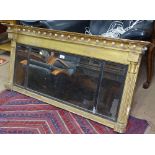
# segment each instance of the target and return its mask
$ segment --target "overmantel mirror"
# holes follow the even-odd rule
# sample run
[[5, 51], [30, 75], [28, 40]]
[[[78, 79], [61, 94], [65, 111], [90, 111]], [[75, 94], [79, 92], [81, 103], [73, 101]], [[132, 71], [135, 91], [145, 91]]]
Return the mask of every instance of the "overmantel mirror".
[[9, 25], [8, 29], [9, 37], [12, 41], [11, 48], [10, 76], [7, 88], [27, 95], [82, 116], [108, 126], [119, 132], [124, 132], [126, 127], [130, 109], [141, 58], [144, 48], [149, 44], [148, 42], [114, 39], [69, 32], [52, 30], [16, 25]]

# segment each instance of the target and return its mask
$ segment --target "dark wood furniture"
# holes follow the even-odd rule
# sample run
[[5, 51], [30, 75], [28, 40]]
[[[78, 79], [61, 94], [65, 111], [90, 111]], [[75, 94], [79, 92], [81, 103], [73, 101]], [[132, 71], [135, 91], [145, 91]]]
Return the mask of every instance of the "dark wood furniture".
[[149, 88], [149, 87], [151, 83], [154, 71], [154, 58], [155, 44], [155, 21], [154, 23], [154, 27], [151, 40], [150, 41], [151, 43], [149, 47], [147, 52], [146, 53], [146, 69], [147, 79], [145, 83], [143, 84], [143, 88], [145, 89]]

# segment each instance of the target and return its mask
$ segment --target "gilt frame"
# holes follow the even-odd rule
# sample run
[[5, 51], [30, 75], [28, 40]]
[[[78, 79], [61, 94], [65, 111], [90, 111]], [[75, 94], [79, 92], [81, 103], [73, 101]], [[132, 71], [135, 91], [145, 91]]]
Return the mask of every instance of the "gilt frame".
[[[13, 25], [8, 25], [8, 34], [11, 41], [11, 49], [10, 70], [10, 74], [6, 88], [12, 90], [16, 91], [29, 96], [40, 100], [47, 103], [74, 113], [95, 121], [114, 129], [114, 131], [122, 133], [125, 132], [126, 127], [128, 120], [129, 114], [131, 107], [133, 95], [140, 64], [142, 55], [147, 46], [151, 43], [147, 42], [122, 39], [113, 39], [97, 36], [93, 36], [89, 35], [70, 32], [61, 31], [30, 27], [28, 26], [15, 25], [11, 24]], [[123, 93], [119, 110], [118, 117], [116, 122], [109, 120], [76, 108], [62, 103], [52, 99], [45, 97], [33, 92], [24, 89], [17, 86], [13, 84], [14, 70], [16, 47], [17, 43], [25, 44], [38, 47], [45, 48], [49, 48], [83, 56], [88, 56], [92, 58], [96, 58], [110, 61], [123, 64], [128, 65], [128, 69], [125, 82]], [[95, 55], [93, 54], [95, 50]]]

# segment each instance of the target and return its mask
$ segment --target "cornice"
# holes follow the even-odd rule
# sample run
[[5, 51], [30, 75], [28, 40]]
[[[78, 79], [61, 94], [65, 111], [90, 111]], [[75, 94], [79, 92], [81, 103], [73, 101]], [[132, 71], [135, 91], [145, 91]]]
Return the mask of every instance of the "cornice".
[[42, 28], [33, 27], [20, 25], [15, 25], [7, 24], [8, 28], [8, 33], [14, 33], [19, 34], [36, 37], [43, 38], [52, 39], [57, 40], [70, 42], [74, 43], [78, 43], [88, 45], [98, 46], [101, 47], [114, 49], [119, 50], [136, 52], [141, 53], [145, 50], [150, 43], [151, 42], [132, 40], [127, 39], [123, 39], [109, 38], [100, 36], [84, 34], [80, 33], [71, 32], [54, 30]]

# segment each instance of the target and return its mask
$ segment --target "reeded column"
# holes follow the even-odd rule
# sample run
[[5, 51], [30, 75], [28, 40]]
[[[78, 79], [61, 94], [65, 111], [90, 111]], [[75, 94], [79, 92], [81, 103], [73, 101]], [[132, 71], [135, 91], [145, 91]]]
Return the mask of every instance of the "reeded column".
[[136, 83], [138, 73], [141, 60], [142, 55], [131, 51], [131, 53], [129, 55], [128, 62], [129, 60], [128, 70], [127, 74], [124, 88], [122, 98], [119, 112], [118, 116], [117, 123], [114, 128], [114, 130], [121, 133], [125, 132], [127, 123], [128, 123], [128, 119], [130, 112], [133, 96]]
[[[9, 83], [5, 84], [6, 89], [12, 90], [13, 84], [14, 70], [15, 56], [16, 45], [16, 41], [17, 35], [16, 34], [12, 35], [14, 34], [8, 34], [10, 35], [8, 36], [11, 40], [11, 52], [10, 57], [9, 72], [9, 77], [8, 82]], [[8, 32], [10, 29], [10, 27], [8, 27]], [[14, 33], [15, 33], [16, 29], [14, 29]]]

